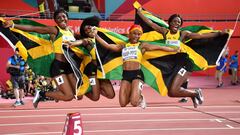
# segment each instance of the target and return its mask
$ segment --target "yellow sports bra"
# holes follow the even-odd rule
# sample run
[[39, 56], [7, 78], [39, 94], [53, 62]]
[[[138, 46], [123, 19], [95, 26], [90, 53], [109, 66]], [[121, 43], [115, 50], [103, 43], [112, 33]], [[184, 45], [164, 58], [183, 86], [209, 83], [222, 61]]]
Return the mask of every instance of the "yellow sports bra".
[[139, 48], [140, 42], [139, 42], [135, 44], [127, 43], [123, 49], [122, 50], [122, 56], [123, 62], [129, 61], [133, 61], [138, 62], [140, 63], [142, 58], [142, 53], [140, 49]]
[[62, 41], [63, 42], [61, 43], [57, 43], [54, 47], [55, 51], [55, 53], [59, 53], [62, 54], [63, 53], [62, 50], [62, 44], [63, 43], [65, 42], [68, 41], [75, 41], [76, 40], [73, 34], [70, 30], [64, 30], [57, 26], [57, 27], [59, 31], [60, 34], [61, 32], [62, 36]]
[[165, 37], [166, 37], [166, 44], [171, 46], [180, 47], [180, 31], [176, 31], [178, 32], [175, 34], [171, 34], [170, 31], [168, 31]]

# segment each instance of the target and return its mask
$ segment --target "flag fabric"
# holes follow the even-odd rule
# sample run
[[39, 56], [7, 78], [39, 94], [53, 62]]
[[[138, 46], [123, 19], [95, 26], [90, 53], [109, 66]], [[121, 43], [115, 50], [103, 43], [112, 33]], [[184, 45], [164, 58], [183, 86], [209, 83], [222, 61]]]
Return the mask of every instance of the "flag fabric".
[[[227, 45], [227, 43], [231, 35], [231, 31], [228, 33], [230, 34], [220, 35], [214, 38], [203, 39], [193, 40], [189, 40], [183, 43], [181, 41], [180, 45], [181, 49], [181, 53], [165, 52], [157, 51], [145, 52], [144, 57], [151, 65], [147, 66], [149, 72], [150, 70], [153, 74], [152, 78], [157, 79], [157, 78], [160, 80], [153, 82], [146, 82], [152, 87], [156, 90], [162, 95], [166, 95], [167, 90], [170, 86], [173, 79], [176, 75], [181, 67], [181, 62], [192, 63], [193, 71], [198, 71], [207, 69], [215, 66], [220, 57]], [[154, 44], [163, 46], [176, 47], [166, 44], [166, 40], [165, 42], [163, 35], [155, 31], [149, 26], [139, 17], [137, 13], [135, 15], [135, 24], [138, 24], [142, 26], [144, 33], [141, 37], [140, 40], [144, 42], [149, 42], [150, 44]], [[169, 27], [167, 23], [159, 17], [156, 16], [146, 10], [142, 9], [141, 13], [148, 19], [162, 27], [167, 28]], [[187, 26], [189, 27], [184, 27], [179, 30], [187, 30], [191, 32], [198, 33], [202, 33], [219, 32], [208, 27], [204, 26]], [[141, 6], [137, 1], [132, 5], [137, 9], [141, 7]], [[153, 86], [160, 86], [157, 88]], [[152, 66], [154, 68], [148, 68]], [[153, 72], [159, 72], [157, 74]], [[158, 83], [160, 85], [154, 85]], [[148, 75], [150, 74], [145, 74]], [[150, 80], [145, 80], [148, 81]]]
[[[50, 77], [50, 71], [51, 65], [54, 59], [55, 59], [55, 55], [54, 50], [55, 46], [62, 45], [62, 35], [60, 32], [52, 43], [50, 39], [50, 34], [41, 34], [33, 32], [27, 32], [13, 28], [4, 28], [1, 23], [6, 20], [1, 19], [0, 31], [0, 35], [6, 40], [13, 49], [19, 48], [20, 54], [27, 63], [34, 73], [38, 75], [42, 75], [46, 77]], [[63, 54], [70, 64], [72, 68], [77, 79], [76, 90], [76, 95], [83, 95], [87, 92], [91, 91], [91, 87], [89, 83], [88, 77], [84, 74], [84, 70], [87, 65], [91, 62], [91, 57], [89, 53], [85, 48], [81, 46], [68, 48], [63, 46]], [[45, 25], [26, 19], [20, 20], [12, 20], [17, 24], [37, 26], [45, 26]]]
[[[65, 56], [70, 64], [71, 64], [74, 70], [74, 72], [76, 76], [78, 81], [77, 86], [77, 96], [83, 95], [86, 93], [91, 91], [92, 89], [89, 78], [88, 77], [85, 73], [86, 67], [87, 67], [89, 63], [90, 65], [92, 60], [91, 56], [89, 52], [85, 47], [81, 46], [77, 46], [70, 49], [64, 48], [64, 52]], [[94, 41], [96, 44], [96, 50], [99, 54], [100, 59], [101, 60], [97, 59], [97, 78], [100, 79], [120, 80], [121, 79], [122, 70], [122, 66], [121, 53], [112, 52], [108, 50], [101, 46], [98, 42]], [[127, 42], [128, 38], [119, 34], [101, 28], [97, 28], [98, 32], [98, 35], [104, 39], [107, 42], [111, 44], [123, 44]], [[102, 70], [101, 65], [100, 63], [104, 64], [103, 65], [103, 69]], [[94, 40], [96, 39], [91, 39]]]
[[[3, 34], [11, 43], [13, 48], [18, 47], [21, 55], [26, 61], [36, 74], [43, 75], [49, 77], [50, 75], [51, 62], [54, 60], [54, 46], [58, 45], [63, 43], [60, 34], [53, 43], [50, 40], [50, 36], [47, 34], [42, 34], [26, 32], [19, 30], [15, 29], [3, 28], [1, 25], [0, 29]], [[91, 61], [91, 57], [88, 51], [82, 46], [70, 48], [63, 48], [64, 54], [66, 58], [71, 65], [74, 72], [79, 82], [76, 85], [76, 95], [83, 95], [91, 90], [89, 79], [84, 73], [85, 68]], [[111, 51], [104, 48], [97, 42], [97, 49], [101, 59], [106, 78], [104, 78], [102, 70], [98, 60], [98, 68], [97, 73], [98, 79], [122, 80], [122, 63], [121, 52], [117, 53]], [[162, 51], [154, 51], [152, 52], [148, 52], [144, 54], [141, 69], [143, 72], [145, 77], [144, 81], [150, 86], [162, 95], [166, 95], [167, 93], [166, 79], [163, 79], [162, 75], [162, 73], [154, 64], [154, 60], [149, 61], [148, 59], [157, 54], [162, 54], [167, 53]], [[102, 28], [98, 28], [98, 35], [110, 44], [125, 44], [128, 42], [128, 38], [124, 36], [110, 31]], [[27, 24], [34, 25], [43, 25], [29, 20], [21, 20], [19, 21], [15, 21], [15, 23]]]
[[[51, 64], [55, 57], [54, 52], [53, 54], [54, 49], [52, 44], [50, 40], [50, 35], [46, 34], [40, 34], [32, 32], [26, 32], [13, 28], [3, 28], [2, 23], [3, 19], [2, 18], [1, 23], [0, 30], [4, 38], [11, 46], [14, 50], [16, 47], [20, 49], [19, 50], [20, 54], [23, 58], [37, 75], [42, 75], [48, 77], [50, 77], [50, 68]], [[20, 20], [14, 20], [14, 23], [18, 24], [39, 26], [43, 26], [45, 25], [29, 20], [24, 19]]]
[[89, 79], [86, 74], [84, 74], [85, 67], [92, 61], [91, 57], [89, 53], [84, 47], [80, 46], [68, 48], [65, 46], [63, 46], [63, 53], [65, 57], [71, 66], [73, 70], [75, 76], [77, 80], [76, 86], [75, 91], [76, 89], [76, 96], [80, 96], [86, 94], [86, 93], [91, 91], [92, 89], [91, 85], [90, 84]]
[[[123, 64], [121, 56], [121, 52], [114, 52], [110, 50], [108, 50], [103, 47], [97, 41], [97, 49], [98, 51], [103, 64], [103, 68], [105, 73], [105, 77], [108, 79], [113, 80], [118, 80], [122, 79], [122, 64]], [[98, 35], [106, 41], [107, 43], [112, 44], [120, 45], [125, 44], [128, 42], [128, 38], [124, 36], [113, 32], [102, 28], [97, 28], [98, 32]], [[101, 71], [99, 69], [97, 73], [98, 78], [103, 78], [103, 75]]]
[[[228, 41], [231, 35], [232, 31], [230, 30], [228, 34], [222, 35], [216, 36], [218, 37], [203, 39], [191, 39], [183, 43], [182, 44], [182, 41], [180, 46], [182, 51], [183, 52], [188, 54], [190, 59], [193, 63], [193, 69], [194, 71], [205, 70], [208, 68], [213, 67], [215, 66], [221, 55], [225, 49], [227, 45], [227, 41]], [[170, 46], [166, 44], [165, 43], [163, 36], [159, 33], [155, 31], [144, 22], [138, 15], [139, 14], [135, 14], [135, 23], [141, 25], [143, 28], [144, 33], [142, 37], [141, 36], [141, 40], [150, 42], [165, 44], [165, 45], [166, 46]], [[188, 26], [186, 27], [180, 28], [180, 31], [185, 30], [195, 33], [202, 33], [219, 32], [219, 31], [211, 29], [211, 28], [204, 26]], [[155, 16], [149, 12], [143, 9], [141, 12], [143, 15], [155, 23], [162, 27], [168, 28], [168, 25], [161, 19]], [[137, 2], [135, 2], [133, 6], [137, 9], [142, 6]]]
[[[161, 51], [152, 51], [150, 52], [146, 52], [143, 56], [143, 58], [141, 64], [141, 70], [143, 71], [144, 77], [144, 82], [147, 84], [159, 93], [164, 96], [168, 94], [167, 93], [168, 86], [164, 84], [170, 84], [170, 83], [174, 76], [172, 74], [171, 76], [172, 72], [173, 71], [162, 74], [161, 70], [154, 64], [155, 60], [150, 60], [150, 57], [155, 55], [158, 54], [164, 54], [167, 52]], [[114, 52], [110, 50], [105, 49], [104, 47], [97, 42], [96, 41], [96, 45], [101, 61], [103, 65], [103, 69], [105, 73], [105, 79], [99, 63], [98, 61], [97, 79], [101, 79], [120, 80], [122, 79], [122, 74], [123, 70], [122, 65], [123, 63], [121, 55], [121, 52]], [[110, 44], [121, 45], [128, 43], [128, 38], [124, 36], [102, 28], [97, 28], [98, 32], [98, 35], [102, 38], [108, 43]], [[88, 90], [92, 88], [90, 87], [88, 77], [83, 74], [83, 80], [84, 87], [80, 88], [79, 91], [79, 95], [81, 95], [81, 93], [85, 91], [90, 91]], [[169, 66], [163, 65], [157, 65], [160, 66], [164, 66], [164, 68], [172, 68], [174, 71], [176, 68], [176, 64], [173, 62]], [[168, 59], [169, 61], [174, 61], [170, 59], [176, 59], [176, 57], [168, 57], [164, 59]], [[82, 65], [81, 72], [84, 73], [84, 69]], [[176, 53], [172, 52], [170, 52], [174, 55]], [[178, 58], [182, 57], [179, 54]], [[85, 65], [86, 68], [86, 64], [82, 64]]]
[[[169, 27], [168, 23], [167, 23], [159, 17], [158, 17], [155, 15], [154, 15], [151, 13], [145, 10], [142, 10], [142, 14], [149, 19], [152, 20], [152, 21], [160, 26], [167, 28]], [[141, 24], [145, 22], [142, 20], [142, 18], [141, 20], [139, 16], [135, 16], [135, 24]], [[144, 32], [152, 31], [151, 27], [147, 25], [141, 25], [144, 30], [145, 30]], [[142, 6], [136, 1], [133, 3], [134, 8], [138, 9], [139, 8]]]
[[[166, 54], [166, 52], [158, 50], [159, 51], [154, 51], [146, 52], [143, 56], [141, 63], [141, 70], [143, 71], [144, 77], [144, 82], [154, 89], [156, 91], [159, 93], [164, 96], [167, 95], [167, 91], [168, 87], [174, 76], [172, 75], [173, 69], [175, 73], [176, 72], [177, 64], [175, 64], [173, 60], [170, 59], [175, 59], [178, 57], [166, 57], [165, 60], [168, 61], [172, 61], [172, 63], [167, 66], [163, 64], [163, 65], [160, 64], [156, 66], [155, 61], [150, 59], [151, 57], [158, 58], [160, 57], [155, 57], [155, 55], [159, 55]], [[108, 52], [102, 53], [100, 51], [101, 56], [103, 64], [104, 69], [106, 74], [106, 78], [112, 80], [121, 80], [122, 78], [122, 71], [123, 71], [122, 67], [123, 61], [122, 62], [121, 52], [118, 53], [114, 52], [108, 50]], [[98, 28], [98, 35], [104, 39], [107, 43], [120, 45], [125, 44], [128, 42], [128, 38], [119, 34], [100, 28]], [[159, 68], [161, 66], [164, 68], [172, 68], [171, 72], [166, 72], [163, 74]], [[98, 49], [99, 50], [104, 50], [101, 45], [97, 45]], [[174, 52], [170, 52], [167, 54], [171, 54], [175, 56], [174, 54], [176, 54]], [[98, 75], [102, 75], [100, 71], [98, 71]], [[183, 56], [178, 55], [180, 56], [178, 58]], [[101, 76], [98, 77], [101, 78]]]

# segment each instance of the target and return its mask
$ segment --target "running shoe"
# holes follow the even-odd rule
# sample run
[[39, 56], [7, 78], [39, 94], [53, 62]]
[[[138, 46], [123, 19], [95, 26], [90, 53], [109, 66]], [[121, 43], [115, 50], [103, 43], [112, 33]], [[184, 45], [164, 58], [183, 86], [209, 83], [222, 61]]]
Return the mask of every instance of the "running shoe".
[[147, 104], [143, 95], [140, 96], [142, 96], [142, 100], [140, 101], [139, 106], [143, 109], [145, 109], [147, 106]]
[[196, 99], [197, 98], [199, 104], [201, 105], [203, 103], [204, 99], [204, 98], [202, 94], [202, 90], [199, 88], [194, 91], [197, 93]]
[[35, 109], [38, 107], [38, 103], [39, 103], [41, 99], [40, 90], [36, 90], [35, 95], [33, 101], [33, 105]]
[[23, 105], [18, 101], [17, 101], [12, 105], [16, 107], [17, 106]]
[[25, 104], [22, 100], [20, 101], [21, 105], [24, 105]]
[[219, 88], [223, 86], [223, 82], [218, 85], [217, 86], [216, 88]]
[[193, 97], [191, 98], [193, 103], [194, 108], [198, 108], [196, 107], [200, 104], [199, 103], [196, 97]]

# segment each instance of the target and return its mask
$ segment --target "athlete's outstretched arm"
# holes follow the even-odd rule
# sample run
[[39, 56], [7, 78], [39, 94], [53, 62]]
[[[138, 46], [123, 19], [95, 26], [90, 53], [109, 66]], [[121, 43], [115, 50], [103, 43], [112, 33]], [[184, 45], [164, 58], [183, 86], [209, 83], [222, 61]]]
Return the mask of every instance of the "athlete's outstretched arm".
[[142, 43], [141, 46], [144, 52], [145, 51], [160, 50], [170, 52], [178, 52], [180, 48], [173, 48], [165, 46], [154, 45], [146, 43]]
[[13, 27], [17, 29], [29, 32], [34, 32], [42, 34], [52, 34], [57, 35], [58, 31], [56, 27], [50, 26], [36, 26], [26, 25], [14, 24], [13, 21], [9, 20], [7, 22], [6, 20], [3, 24], [3, 27], [7, 28], [9, 27]]
[[82, 44], [84, 46], [92, 43], [91, 39], [86, 38], [84, 39], [78, 40], [71, 42], [70, 41], [63, 43], [69, 47], [81, 46]]
[[117, 52], [120, 52], [122, 50], [123, 46], [122, 45], [110, 44], [109, 44], [99, 36], [97, 35], [99, 34], [95, 34], [95, 37], [98, 42], [104, 47], [107, 49]]
[[227, 32], [221, 32], [207, 33], [199, 34], [201, 33], [192, 33], [188, 31], [182, 31], [182, 32], [184, 39], [188, 38], [189, 39], [196, 39], [211, 38], [216, 37], [222, 35], [226, 33]]
[[137, 14], [142, 18], [140, 19], [144, 19], [142, 20], [146, 23], [156, 31], [164, 35], [167, 31], [167, 29], [158, 25], [157, 24], [153, 22], [142, 14], [142, 12], [141, 14], [142, 8], [138, 8], [137, 10]]

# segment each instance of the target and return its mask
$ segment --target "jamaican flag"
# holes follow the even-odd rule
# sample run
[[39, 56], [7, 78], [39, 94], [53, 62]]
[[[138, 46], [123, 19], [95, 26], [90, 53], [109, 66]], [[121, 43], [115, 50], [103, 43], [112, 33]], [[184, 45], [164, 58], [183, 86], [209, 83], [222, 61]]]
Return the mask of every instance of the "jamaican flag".
[[[50, 76], [50, 72], [49, 74], [51, 64], [54, 58], [55, 57], [53, 52], [54, 50], [53, 46], [50, 40], [50, 35], [46, 34], [40, 34], [33, 32], [26, 32], [13, 28], [3, 28], [2, 26], [2, 22], [6, 20], [1, 19], [1, 23], [0, 30], [1, 34], [6, 41], [10, 44], [13, 49], [18, 48], [19, 48], [20, 55], [21, 55], [31, 68], [37, 75], [42, 75], [48, 77]], [[31, 25], [38, 26], [43, 26], [45, 25], [29, 20], [24, 19], [20, 20], [13, 20], [15, 24]]]
[[[144, 77], [144, 82], [154, 89], [156, 91], [162, 95], [164, 96], [167, 95], [167, 86], [165, 85], [165, 80], [167, 80], [166, 82], [170, 82], [173, 77], [173, 76], [170, 77], [166, 75], [168, 74], [172, 74], [172, 71], [167, 73], [162, 74], [161, 70], [157, 67], [155, 63], [148, 60], [151, 55], [162, 54], [166, 53], [167, 52], [163, 51], [157, 50], [159, 51], [154, 51], [146, 52], [143, 56], [141, 63], [141, 70], [143, 71]], [[108, 52], [101, 53], [101, 51], [98, 52], [103, 55], [101, 55], [101, 57], [104, 69], [106, 76], [107, 79], [114, 80], [121, 80], [122, 78], [122, 65], [123, 63], [120, 51], [119, 53], [113, 52], [108, 50]], [[128, 42], [128, 38], [124, 36], [110, 31], [105, 29], [99, 28], [98, 29], [98, 35], [104, 39], [107, 43], [112, 44], [120, 45], [125, 44]], [[176, 64], [171, 60], [173, 58], [171, 57], [172, 58], [167, 60], [165, 61], [170, 61], [173, 63], [168, 66], [165, 65], [165, 68], [175, 68]], [[104, 50], [101, 45], [97, 44], [98, 51], [99, 50]], [[98, 69], [98, 75], [100, 75], [99, 78], [101, 78], [101, 73]], [[176, 54], [173, 52], [168, 52], [168, 54]], [[166, 76], [168, 78], [163, 78]]]
[[[105, 77], [108, 79], [113, 80], [121, 80], [122, 78], [122, 64], [123, 64], [121, 56], [121, 52], [114, 52], [110, 50], [108, 50], [103, 47], [97, 41], [97, 49], [99, 53], [101, 61], [102, 61], [103, 67], [105, 73]], [[120, 45], [125, 44], [128, 42], [128, 38], [124, 36], [113, 32], [102, 28], [97, 28], [98, 32], [98, 35], [108, 43], [111, 44]], [[98, 78], [104, 78], [103, 72], [102, 72], [99, 70], [98, 70], [97, 74]], [[100, 65], [99, 63], [97, 64]], [[99, 67], [97, 68], [100, 69]]]
[[[229, 29], [229, 34], [221, 35], [218, 36], [213, 38], [201, 39], [191, 39], [180, 44], [181, 50], [181, 52], [186, 53], [190, 56], [189, 57], [193, 64], [193, 70], [195, 71], [204, 70], [211, 67], [214, 67], [225, 49], [227, 45], [227, 41], [228, 41], [231, 35], [232, 31], [230, 30]], [[140, 25], [143, 27], [144, 33], [142, 37], [141, 36], [141, 40], [151, 42], [162, 44], [165, 44], [165, 46], [168, 46], [165, 42], [163, 35], [155, 31], [150, 27], [136, 14], [135, 17], [135, 23]], [[219, 32], [217, 31], [205, 26], [188, 26], [186, 27], [180, 28], [180, 31], [186, 30], [195, 33], [201, 33]], [[168, 28], [168, 26], [166, 22], [158, 17], [155, 16], [151, 13], [145, 10], [141, 10], [142, 14], [149, 19], [155, 23], [162, 27]], [[133, 6], [137, 9], [142, 6], [137, 2], [135, 2]], [[154, 56], [149, 56], [150, 59], [154, 58]]]
[[[77, 86], [77, 90], [76, 92], [78, 96], [83, 95], [86, 93], [91, 91], [92, 89], [89, 78], [86, 74], [88, 65], [91, 64], [92, 58], [91, 54], [90, 53], [85, 47], [81, 46], [77, 46], [69, 49], [67, 48], [63, 48], [65, 57], [66, 57], [68, 61], [71, 65], [73, 69], [78, 81]], [[106, 49], [99, 44], [95, 39], [91, 38], [96, 49], [96, 53], [99, 57], [95, 56], [97, 57], [97, 78], [100, 79], [105, 79], [118, 80], [122, 79], [122, 64], [121, 53], [111, 52], [112, 51]], [[127, 42], [128, 38], [119, 34], [101, 28], [97, 28], [98, 30], [98, 35], [104, 39], [104, 40], [110, 44], [124, 44]]]
[[[181, 67], [183, 63], [189, 64], [190, 63], [193, 67], [193, 71], [205, 70], [206, 69], [215, 66], [226, 46], [226, 44], [229, 39], [231, 34], [228, 34], [220, 36], [214, 38], [204, 39], [193, 40], [189, 40], [183, 43], [180, 43], [181, 51], [180, 53], [166, 52], [157, 51], [145, 52], [144, 57], [154, 68], [147, 71], [151, 71], [151, 73], [147, 75], [152, 75], [152, 78], [161, 78], [160, 82], [156, 82], [161, 84], [159, 88], [160, 90], [160, 94], [163, 95], [167, 92], [167, 90], [170, 86], [173, 79], [176, 75]], [[152, 44], [164, 46], [175, 47], [168, 44], [167, 45], [165, 41], [163, 35], [155, 31], [150, 27], [136, 14], [135, 17], [135, 24], [138, 24], [142, 26], [144, 33], [140, 39], [143, 42], [148, 42]], [[167, 28], [169, 27], [167, 23], [159, 17], [158, 17], [147, 11], [143, 9], [141, 12], [145, 17], [149, 19], [153, 22], [162, 27]], [[182, 30], [187, 30], [196, 33], [200, 33], [219, 32], [204, 26], [189, 26], [179, 29]], [[133, 6], [137, 9], [142, 6], [136, 1]], [[158, 74], [153, 73], [158, 71]]]
[[[60, 32], [57, 36], [56, 39], [52, 42], [49, 34], [41, 34], [33, 32], [27, 32], [20, 30], [12, 28], [2, 28], [2, 22], [6, 20], [1, 19], [0, 33], [2, 37], [6, 40], [13, 49], [19, 48], [20, 54], [23, 58], [28, 64], [31, 69], [38, 75], [42, 75], [50, 78], [50, 72], [51, 64], [55, 57], [54, 50], [55, 46], [62, 45], [62, 35]], [[63, 51], [66, 58], [70, 64], [72, 68], [77, 79], [76, 90], [76, 95], [83, 95], [87, 92], [91, 90], [89, 83], [88, 77], [83, 73], [86, 65], [90, 63], [91, 59], [89, 52], [82, 46], [76, 47], [67, 48], [63, 46]], [[45, 26], [45, 25], [26, 19], [20, 20], [13, 20], [15, 24], [29, 25], [36, 26]]]

